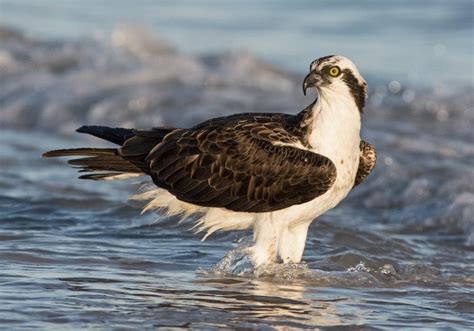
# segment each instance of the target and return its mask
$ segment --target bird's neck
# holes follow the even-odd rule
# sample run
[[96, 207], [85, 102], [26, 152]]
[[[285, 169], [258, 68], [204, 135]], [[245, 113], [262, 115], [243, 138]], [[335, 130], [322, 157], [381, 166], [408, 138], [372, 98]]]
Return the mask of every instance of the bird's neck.
[[350, 92], [342, 93], [328, 89], [319, 92], [319, 96], [315, 103], [308, 107], [304, 110], [305, 114], [301, 117], [307, 127], [307, 140], [311, 149], [329, 157], [337, 150], [345, 150], [358, 148], [360, 140], [361, 116], [358, 108]]

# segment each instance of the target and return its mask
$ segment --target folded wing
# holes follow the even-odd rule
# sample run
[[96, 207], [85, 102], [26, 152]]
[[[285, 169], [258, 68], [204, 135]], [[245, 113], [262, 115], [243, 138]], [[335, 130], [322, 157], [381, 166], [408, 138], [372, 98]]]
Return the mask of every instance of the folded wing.
[[360, 156], [359, 165], [355, 180], [354, 186], [358, 185], [371, 173], [375, 166], [377, 157], [375, 147], [369, 143], [361, 139], [360, 144]]
[[309, 201], [325, 193], [334, 183], [336, 176], [336, 169], [333, 163], [324, 156], [299, 148], [300, 144], [298, 138], [285, 131], [285, 123], [278, 121], [260, 120], [258, 116], [211, 123], [190, 129], [176, 129], [164, 137], [163, 141], [150, 150], [145, 159], [143, 155], [143, 144], [134, 144], [133, 140], [127, 141], [119, 152], [124, 159], [129, 159], [132, 163], [139, 162], [142, 169], [146, 163], [147, 168], [145, 172], [151, 175], [156, 185], [166, 189], [180, 200], [201, 206], [226, 208], [234, 211], [249, 212], [265, 212], [277, 210]]

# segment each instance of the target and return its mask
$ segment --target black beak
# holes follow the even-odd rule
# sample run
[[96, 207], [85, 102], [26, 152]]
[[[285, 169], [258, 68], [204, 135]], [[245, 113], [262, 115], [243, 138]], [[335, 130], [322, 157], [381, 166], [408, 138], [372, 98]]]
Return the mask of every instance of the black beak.
[[321, 76], [317, 73], [315, 71], [311, 71], [305, 78], [303, 82], [303, 92], [306, 97], [306, 93], [307, 89], [318, 85], [319, 84], [321, 80]]

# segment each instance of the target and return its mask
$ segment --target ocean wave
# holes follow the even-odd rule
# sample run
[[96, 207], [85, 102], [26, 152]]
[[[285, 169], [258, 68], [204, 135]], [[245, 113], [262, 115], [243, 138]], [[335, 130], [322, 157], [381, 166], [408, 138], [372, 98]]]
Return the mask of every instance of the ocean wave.
[[[240, 112], [258, 111], [296, 112], [309, 102], [301, 93], [301, 77], [264, 62], [248, 52], [233, 52], [203, 55], [190, 55], [176, 49], [143, 27], [127, 25], [118, 25], [109, 36], [99, 36], [73, 40], [42, 40], [29, 37], [17, 31], [6, 28], [0, 28], [0, 125], [5, 127], [46, 129], [66, 133], [85, 123], [143, 127], [166, 125], [187, 126], [195, 124], [210, 117]], [[453, 124], [463, 131], [468, 131], [474, 122], [473, 97], [473, 86], [461, 88], [439, 85], [429, 90], [404, 85], [403, 82], [392, 81], [384, 83], [370, 83], [371, 88], [368, 111], [370, 117], [383, 120], [400, 119], [418, 122]]]

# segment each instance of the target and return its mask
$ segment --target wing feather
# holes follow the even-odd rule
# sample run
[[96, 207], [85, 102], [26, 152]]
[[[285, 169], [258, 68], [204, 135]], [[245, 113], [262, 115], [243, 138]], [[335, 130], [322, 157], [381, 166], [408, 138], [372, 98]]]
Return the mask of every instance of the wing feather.
[[369, 143], [361, 139], [360, 146], [360, 158], [359, 165], [355, 180], [354, 186], [359, 185], [372, 171], [375, 166], [377, 158], [375, 147]]
[[[155, 183], [171, 192], [180, 200], [202, 206], [227, 208], [234, 211], [253, 212], [268, 212], [307, 202], [325, 193], [332, 185], [336, 177], [336, 169], [332, 161], [321, 155], [296, 147], [302, 145], [297, 137], [287, 132], [281, 117], [247, 115], [228, 120], [215, 120], [188, 130], [181, 129], [172, 131], [166, 135], [160, 143], [152, 147], [145, 159], [149, 166], [149, 171]], [[133, 151], [124, 150], [130, 155], [139, 154], [144, 150], [138, 148]], [[131, 143], [137, 143], [136, 137]]]

